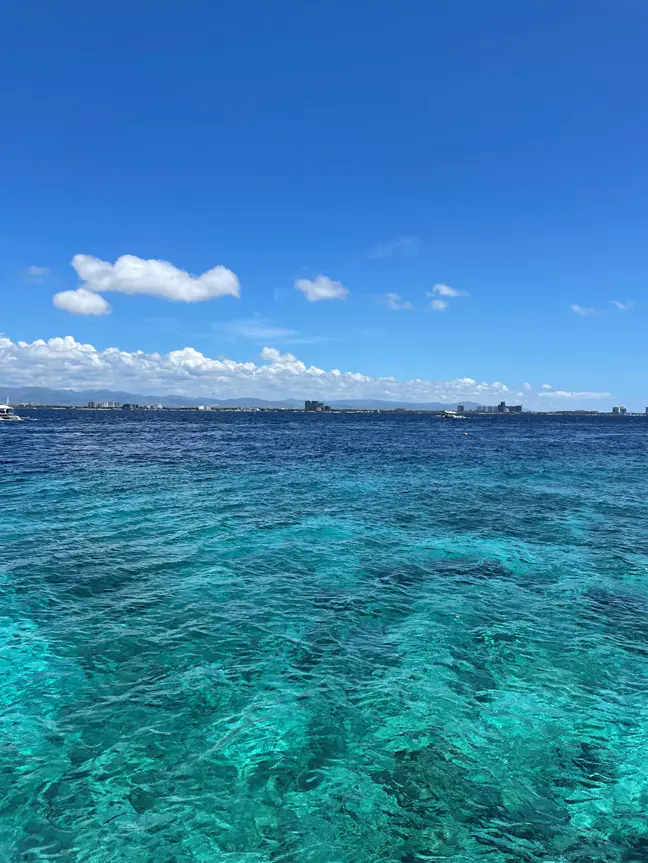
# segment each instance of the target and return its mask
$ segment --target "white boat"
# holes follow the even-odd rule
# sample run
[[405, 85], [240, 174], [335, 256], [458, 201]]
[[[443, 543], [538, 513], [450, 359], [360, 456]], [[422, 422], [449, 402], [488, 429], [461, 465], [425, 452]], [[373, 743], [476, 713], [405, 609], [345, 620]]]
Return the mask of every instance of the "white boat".
[[0, 404], [0, 421], [24, 421], [24, 418], [19, 416], [14, 413], [13, 409], [10, 405], [6, 404]]

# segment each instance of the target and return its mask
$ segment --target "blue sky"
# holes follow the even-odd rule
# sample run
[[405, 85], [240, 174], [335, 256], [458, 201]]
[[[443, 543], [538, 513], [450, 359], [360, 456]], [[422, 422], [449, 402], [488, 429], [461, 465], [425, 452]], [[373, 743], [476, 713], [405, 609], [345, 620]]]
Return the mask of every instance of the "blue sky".
[[[648, 401], [646, 350], [648, 182], [647, 58], [648, 6], [643, 0], [466, 0], [414, 2], [201, 2], [50, 2], [3, 3], [0, 66], [8, 86], [2, 98], [3, 204], [0, 213], [0, 382], [79, 386], [101, 382], [142, 391], [296, 394], [470, 397], [473, 388], [456, 380], [489, 384], [477, 401], [494, 402], [500, 382], [530, 405], [608, 407], [614, 400], [640, 410]], [[146, 270], [134, 260], [161, 260], [195, 277], [218, 266], [230, 270], [238, 292], [187, 303], [182, 297], [197, 286], [188, 276]], [[76, 254], [103, 261], [104, 282], [81, 280], [71, 262]], [[194, 350], [171, 362], [131, 359], [186, 349]], [[119, 368], [104, 352], [112, 346], [124, 353]], [[72, 336], [46, 350], [31, 342]], [[80, 288], [87, 293], [53, 303], [53, 297]], [[318, 285], [334, 296], [309, 302]], [[544, 383], [567, 395], [539, 396]], [[431, 383], [428, 389], [403, 384], [414, 380]], [[581, 393], [610, 393], [592, 401]], [[111, 266], [128, 255], [120, 273]], [[331, 376], [335, 368], [357, 377]]]

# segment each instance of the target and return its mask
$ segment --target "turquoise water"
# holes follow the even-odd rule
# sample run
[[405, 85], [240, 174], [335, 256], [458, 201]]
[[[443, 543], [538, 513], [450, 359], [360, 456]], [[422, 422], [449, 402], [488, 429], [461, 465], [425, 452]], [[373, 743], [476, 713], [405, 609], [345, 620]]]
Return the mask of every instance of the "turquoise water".
[[40, 422], [0, 425], [0, 860], [78, 863], [422, 863], [426, 861], [583, 863], [648, 861], [648, 421], [641, 418], [483, 417], [456, 423], [419, 416], [62, 412], [37, 413]]

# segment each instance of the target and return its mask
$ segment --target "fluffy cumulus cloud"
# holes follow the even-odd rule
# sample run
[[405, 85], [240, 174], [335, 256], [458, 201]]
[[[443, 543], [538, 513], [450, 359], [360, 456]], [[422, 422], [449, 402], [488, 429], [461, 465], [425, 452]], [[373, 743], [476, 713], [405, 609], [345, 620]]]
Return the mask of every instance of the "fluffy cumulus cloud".
[[113, 264], [90, 255], [76, 254], [71, 262], [83, 284], [83, 289], [97, 293], [114, 292], [129, 294], [144, 294], [162, 297], [172, 301], [197, 302], [229, 295], [239, 298], [240, 294], [239, 280], [232, 271], [223, 266], [216, 266], [199, 276], [193, 276], [166, 261], [153, 259], [145, 260], [133, 255], [123, 255]]
[[295, 289], [302, 292], [309, 302], [316, 302], [324, 300], [345, 300], [350, 291], [338, 281], [335, 281], [323, 275], [318, 275], [314, 280], [304, 279], [297, 279], [295, 282]]
[[78, 315], [104, 315], [110, 313], [110, 306], [102, 296], [82, 288], [79, 289], [60, 292], [54, 295], [53, 302], [56, 307]]
[[390, 292], [385, 294], [383, 300], [389, 309], [394, 310], [411, 310], [414, 308], [411, 302], [402, 298], [398, 293]]
[[307, 365], [291, 354], [266, 346], [256, 362], [238, 362], [225, 358], [211, 358], [189, 346], [166, 354], [122, 351], [114, 347], [101, 350], [67, 336], [28, 343], [0, 336], [0, 380], [7, 386], [36, 386], [116, 389], [145, 394], [177, 393], [198, 396], [320, 399], [375, 398], [416, 402], [437, 401], [441, 402], [472, 401], [491, 403], [507, 395], [513, 400], [522, 394], [511, 392], [502, 382], [486, 383], [468, 377], [447, 381], [436, 381], [416, 379], [399, 381], [392, 377], [374, 378], [359, 372], [323, 369]]

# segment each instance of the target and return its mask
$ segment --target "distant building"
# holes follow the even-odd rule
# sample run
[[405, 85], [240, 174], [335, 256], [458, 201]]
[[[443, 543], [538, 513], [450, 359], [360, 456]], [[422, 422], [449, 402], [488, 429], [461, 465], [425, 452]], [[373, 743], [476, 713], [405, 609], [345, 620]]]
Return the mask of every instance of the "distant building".
[[520, 413], [524, 410], [522, 405], [507, 405], [504, 400], [497, 405], [485, 406], [480, 406], [474, 410], [478, 412], [483, 413]]
[[464, 413], [465, 409], [465, 406], [461, 404], [458, 404], [457, 407], [457, 412], [460, 413]]
[[612, 413], [615, 415], [619, 415], [620, 413], [620, 406], [613, 406], [612, 409]]
[[[87, 406], [89, 409], [93, 409], [96, 407], [96, 403], [93, 401], [89, 401]], [[647, 407], [647, 411], [648, 413], [648, 409]]]
[[327, 411], [331, 410], [330, 406], [318, 401], [314, 400], [305, 400], [305, 411], [318, 412]]
[[621, 415], [625, 415], [627, 414], [627, 410], [625, 406], [619, 406], [619, 412]]

